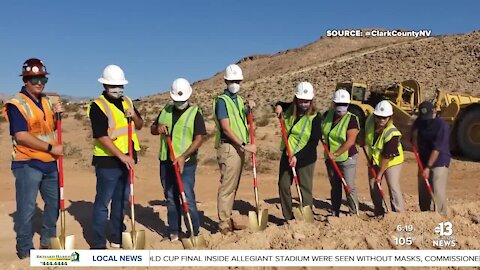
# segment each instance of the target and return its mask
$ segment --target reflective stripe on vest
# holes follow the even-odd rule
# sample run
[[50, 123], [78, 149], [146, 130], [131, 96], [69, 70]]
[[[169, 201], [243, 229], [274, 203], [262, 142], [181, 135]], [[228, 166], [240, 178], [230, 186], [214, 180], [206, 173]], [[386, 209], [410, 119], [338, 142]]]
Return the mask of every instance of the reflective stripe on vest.
[[[303, 115], [295, 124], [295, 118], [292, 114], [292, 106], [286, 112], [287, 117], [285, 119], [285, 125], [287, 132], [288, 142], [293, 155], [294, 155], [303, 149], [309, 141], [311, 134], [313, 120], [317, 114], [311, 115]], [[285, 147], [284, 141], [281, 139], [281, 150], [283, 151]]]
[[382, 158], [381, 153], [386, 142], [390, 141], [393, 137], [398, 136], [399, 138], [398, 149], [399, 155], [390, 159], [388, 163], [388, 167], [391, 167], [400, 164], [404, 161], [404, 157], [402, 144], [400, 142], [401, 137], [401, 133], [393, 124], [391, 120], [389, 122], [378, 139], [374, 143], [374, 139], [375, 120], [373, 115], [370, 115], [366, 121], [365, 130], [366, 134], [365, 137], [365, 141], [369, 148], [369, 158], [373, 158], [376, 165], [380, 165]]
[[[174, 104], [167, 104], [162, 111], [158, 120], [158, 125], [167, 125], [169, 132], [171, 132], [172, 143], [174, 150], [175, 157], [179, 157], [181, 155], [189, 148], [193, 141], [194, 128], [194, 124], [196, 115], [199, 110], [198, 106], [191, 106], [183, 112], [176, 122], [172, 128], [172, 120]], [[165, 136], [160, 136], [160, 145], [159, 159], [164, 161], [170, 158], [167, 155], [168, 151], [168, 147], [167, 142]]]
[[[322, 124], [322, 135], [324, 139], [327, 138], [326, 142], [330, 152], [333, 153], [337, 151], [347, 140], [347, 135], [348, 125], [352, 117], [357, 117], [349, 112], [348, 111], [332, 129], [334, 116], [334, 111], [330, 110]], [[337, 162], [342, 162], [348, 159], [348, 149], [334, 160]], [[326, 152], [324, 154], [325, 158], [329, 158]]]
[[237, 105], [227, 94], [222, 94], [214, 99], [213, 103], [213, 107], [214, 119], [216, 124], [215, 147], [216, 149], [220, 144], [221, 132], [221, 128], [216, 115], [216, 104], [218, 99], [224, 100], [226, 106], [230, 127], [236, 136], [243, 142], [248, 143], [249, 141], [248, 135], [247, 120], [244, 110], [245, 107], [244, 102], [241, 96], [237, 96]]
[[[51, 103], [47, 97], [43, 95], [39, 98], [42, 105], [43, 111], [27, 96], [19, 92], [15, 97], [5, 103], [2, 109], [2, 112], [7, 121], [9, 121], [7, 111], [8, 104], [15, 106], [20, 112], [26, 120], [29, 133], [39, 139], [47, 143], [54, 145], [56, 144], [56, 135], [54, 131], [55, 124], [53, 120], [54, 116]], [[15, 140], [15, 136], [11, 137], [13, 147], [12, 156], [13, 160], [19, 161], [35, 159], [45, 162], [55, 161], [56, 158], [51, 154], [43, 151], [36, 150], [20, 144]]]
[[[94, 101], [105, 114], [108, 119], [108, 135], [112, 140], [115, 146], [124, 154], [128, 153], [128, 123], [126, 118], [125, 113], [120, 110], [113, 104], [106, 100], [104, 96], [102, 95]], [[95, 140], [94, 145], [94, 156], [114, 156], [97, 140]], [[140, 147], [135, 128], [134, 124], [132, 122], [132, 139], [134, 143], [134, 149], [139, 152]], [[128, 97], [124, 95], [122, 103], [124, 110], [131, 109], [133, 110], [134, 108], [132, 100]]]

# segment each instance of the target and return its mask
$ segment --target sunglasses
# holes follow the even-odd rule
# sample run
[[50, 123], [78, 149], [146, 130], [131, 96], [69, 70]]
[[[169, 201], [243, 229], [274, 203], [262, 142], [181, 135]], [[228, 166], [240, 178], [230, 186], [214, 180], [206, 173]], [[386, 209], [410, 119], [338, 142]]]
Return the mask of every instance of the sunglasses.
[[31, 77], [27, 79], [31, 84], [35, 85], [39, 83], [39, 82], [44, 85], [48, 82], [48, 78], [46, 77]]
[[389, 116], [384, 116], [386, 117], [380, 116], [375, 115], [375, 118], [381, 120], [385, 120], [389, 118]]

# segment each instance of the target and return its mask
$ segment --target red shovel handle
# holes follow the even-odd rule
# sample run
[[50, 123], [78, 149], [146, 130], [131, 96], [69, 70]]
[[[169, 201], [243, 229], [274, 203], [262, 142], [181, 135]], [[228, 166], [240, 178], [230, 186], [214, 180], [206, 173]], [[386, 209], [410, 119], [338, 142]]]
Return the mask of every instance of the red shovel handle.
[[[249, 130], [250, 139], [250, 143], [253, 144], [255, 143], [254, 133], [253, 118], [253, 113], [251, 109], [250, 110], [248, 114]], [[253, 183], [255, 188], [257, 187], [258, 183], [257, 184], [256, 167], [256, 153], [253, 153], [252, 151], [252, 158], [253, 176]]]
[[[280, 114], [279, 119], [280, 122], [282, 135], [285, 146], [289, 160], [289, 163], [292, 158], [292, 153], [289, 145], [288, 140], [285, 123], [284, 121], [283, 114]], [[295, 185], [298, 185], [298, 177], [296, 173], [296, 170], [294, 166], [291, 166], [293, 176]]]
[[422, 176], [423, 177], [426, 184], [427, 188], [429, 192], [432, 196], [433, 198], [433, 191], [431, 186], [427, 178], [423, 175], [424, 167], [422, 163], [418, 152], [415, 146], [415, 145], [412, 144], [412, 148], [417, 161], [417, 163], [421, 172]]
[[[179, 165], [175, 163], [173, 164], [176, 176], [177, 183], [178, 185], [182, 200], [182, 204], [185, 212], [188, 212], [188, 205], [186, 197], [184, 190], [183, 181], [182, 183], [180, 171], [178, 166]], [[176, 159], [170, 135], [168, 133], [168, 128], [167, 130], [167, 134], [165, 135], [169, 149], [170, 154], [172, 161], [172, 163]]]
[[332, 159], [330, 157], [331, 154], [326, 144], [323, 141], [321, 142], [325, 152], [328, 154], [329, 158], [329, 159], [331, 163], [338, 175], [341, 179], [343, 185], [346, 192], [350, 194], [351, 192], [351, 190], [346, 181], [343, 175], [336, 162]]
[[[64, 211], [65, 207], [64, 202], [64, 186], [63, 161], [63, 157], [62, 155], [58, 157], [57, 166], [58, 164], [59, 190], [60, 188], [60, 211]], [[61, 113], [56, 113], [56, 117], [57, 135], [57, 141], [59, 145], [62, 145], [62, 128]]]
[[[129, 155], [132, 159], [133, 157], [133, 149], [132, 136], [133, 138], [132, 131], [132, 117], [127, 117], [127, 126], [128, 134], [127, 132], [128, 138], [128, 147]], [[130, 187], [131, 191], [130, 193], [131, 199], [130, 197], [130, 202], [133, 207], [134, 204], [134, 194], [133, 190], [134, 178], [134, 173], [133, 168], [129, 168]]]

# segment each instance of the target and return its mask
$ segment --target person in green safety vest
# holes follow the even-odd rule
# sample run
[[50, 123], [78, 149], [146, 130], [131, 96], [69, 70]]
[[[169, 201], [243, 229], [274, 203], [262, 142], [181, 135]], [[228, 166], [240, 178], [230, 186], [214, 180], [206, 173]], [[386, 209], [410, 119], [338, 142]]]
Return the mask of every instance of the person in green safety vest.
[[330, 152], [330, 156], [325, 151], [325, 162], [331, 186], [331, 211], [333, 215], [338, 217], [340, 213], [340, 209], [342, 201], [342, 183], [340, 178], [333, 167], [329, 159], [334, 160], [337, 164], [351, 190], [351, 196], [347, 196], [347, 201], [349, 210], [349, 214], [356, 214], [358, 202], [358, 199], [355, 184], [355, 180], [358, 152], [355, 144], [360, 128], [359, 122], [357, 116], [347, 111], [350, 103], [350, 93], [344, 89], [339, 89], [334, 94], [333, 102], [334, 108], [327, 111], [325, 118], [322, 124], [322, 137]]
[[245, 104], [243, 98], [237, 94], [240, 89], [240, 84], [243, 79], [243, 74], [241, 68], [237, 65], [233, 64], [226, 67], [224, 78], [227, 87], [222, 94], [214, 98], [213, 103], [214, 120], [216, 124], [215, 147], [217, 150], [217, 159], [221, 173], [220, 186], [218, 190], [217, 205], [220, 232], [225, 235], [231, 233], [236, 229], [243, 229], [247, 227], [236, 224], [232, 219], [231, 214], [235, 198], [244, 164], [245, 151], [256, 153], [256, 146], [249, 143], [249, 133], [247, 119], [247, 112], [255, 106], [254, 101], [249, 101]]
[[314, 105], [314, 90], [312, 85], [308, 82], [300, 82], [296, 87], [293, 102], [289, 103], [279, 102], [275, 105], [275, 112], [279, 118], [284, 111], [285, 124], [288, 138], [288, 143], [292, 152], [292, 159], [289, 160], [283, 140], [281, 144], [282, 155], [280, 160], [278, 185], [279, 187], [279, 195], [284, 218], [287, 223], [294, 218], [292, 210], [292, 202], [291, 187], [293, 180], [291, 165], [296, 168], [303, 201], [303, 206], [313, 206], [313, 198], [312, 194], [314, 169], [317, 158], [317, 149], [318, 143], [321, 137], [321, 126], [322, 116], [318, 114]]
[[404, 201], [400, 186], [400, 177], [402, 164], [404, 160], [403, 149], [401, 142], [401, 133], [394, 125], [392, 120], [393, 108], [389, 101], [383, 100], [376, 105], [373, 114], [367, 117], [365, 127], [365, 144], [368, 148], [369, 161], [371, 160], [377, 173], [376, 179], [369, 170], [369, 181], [370, 193], [374, 206], [374, 214], [377, 216], [383, 216], [386, 210], [383, 208], [381, 196], [375, 183], [380, 182], [385, 175], [390, 195], [390, 201], [393, 212], [400, 212], [404, 211]]
[[[200, 234], [200, 219], [196, 204], [196, 199], [194, 189], [197, 164], [197, 152], [203, 141], [203, 137], [206, 133], [205, 122], [201, 111], [198, 106], [189, 103], [189, 99], [192, 93], [192, 88], [189, 82], [183, 78], [178, 78], [173, 83], [170, 91], [170, 95], [173, 102], [168, 103], [161, 111], [158, 116], [156, 121], [151, 125], [151, 135], [164, 135], [168, 133], [171, 137], [175, 160], [171, 160], [170, 153], [165, 135], [160, 137], [160, 149], [159, 153], [160, 167], [160, 177], [167, 205], [167, 216], [169, 235], [170, 240], [174, 241], [178, 240], [181, 233], [181, 218], [182, 208], [179, 198], [180, 195], [173, 164], [178, 164], [192, 221], [194, 237]], [[186, 237], [190, 237], [192, 232], [188, 231]], [[188, 224], [187, 219], [184, 224]]]

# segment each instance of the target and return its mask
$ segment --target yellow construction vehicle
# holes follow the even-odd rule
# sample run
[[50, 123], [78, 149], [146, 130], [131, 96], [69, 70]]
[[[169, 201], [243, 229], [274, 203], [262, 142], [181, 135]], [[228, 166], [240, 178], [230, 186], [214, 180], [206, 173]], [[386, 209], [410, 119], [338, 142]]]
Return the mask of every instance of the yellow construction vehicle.
[[[376, 104], [382, 100], [389, 100], [394, 110], [393, 120], [395, 124], [402, 132], [402, 142], [407, 149], [411, 146], [409, 142], [411, 126], [415, 120], [418, 106], [423, 100], [421, 89], [419, 83], [415, 80], [407, 80], [400, 83], [394, 83], [382, 89], [374, 91], [367, 91], [367, 83], [353, 82], [343, 82], [337, 84], [336, 89], [346, 89], [351, 95], [351, 104], [349, 107], [349, 111], [357, 115], [363, 127], [364, 120], [367, 116], [372, 113]], [[480, 160], [480, 97], [474, 97], [464, 94], [446, 93], [437, 89], [435, 97], [431, 100], [436, 106], [437, 114], [447, 122], [451, 128], [451, 150], [473, 160]]]

